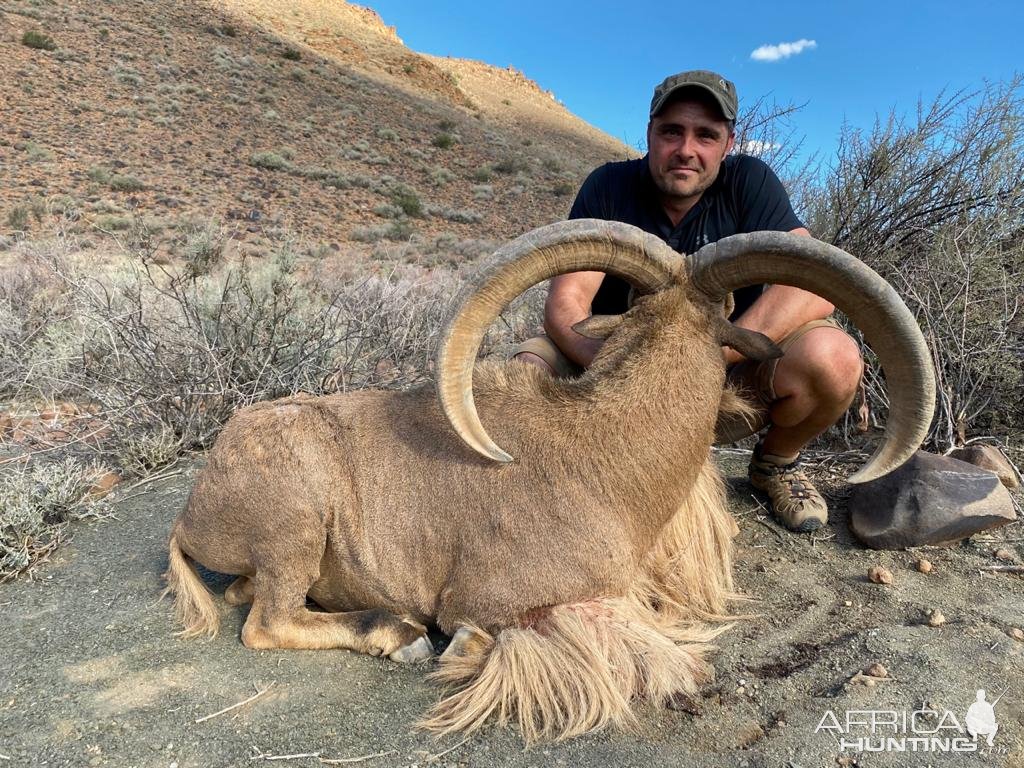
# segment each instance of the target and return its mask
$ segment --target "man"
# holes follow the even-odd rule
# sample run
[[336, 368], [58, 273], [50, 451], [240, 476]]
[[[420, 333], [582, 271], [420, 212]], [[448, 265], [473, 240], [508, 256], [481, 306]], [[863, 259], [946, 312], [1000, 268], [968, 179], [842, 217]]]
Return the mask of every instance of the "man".
[[[734, 84], [715, 73], [701, 70], [671, 75], [654, 90], [647, 131], [648, 155], [638, 160], [604, 164], [587, 178], [574, 203], [568, 218], [596, 218], [626, 222], [659, 236], [680, 253], [691, 253], [708, 243], [733, 234], [763, 230], [787, 231], [811, 236], [794, 212], [780, 181], [762, 161], [745, 155], [732, 155], [738, 102]], [[792, 531], [813, 531], [827, 521], [827, 504], [799, 467], [799, 450], [844, 415], [858, 388], [863, 366], [857, 344], [829, 318], [834, 306], [819, 297], [790, 286], [753, 286], [737, 292], [732, 320], [739, 326], [764, 333], [786, 352], [783, 358], [759, 364], [726, 347], [723, 351], [731, 380], [756, 394], [768, 415], [770, 426], [757, 445], [748, 471], [752, 485], [769, 496], [774, 515]], [[602, 342], [576, 334], [571, 327], [592, 314], [618, 314], [627, 310], [628, 285], [601, 272], [580, 272], [553, 278], [545, 308], [545, 335], [517, 347], [515, 359], [537, 365], [557, 376], [575, 376], [591, 363]]]

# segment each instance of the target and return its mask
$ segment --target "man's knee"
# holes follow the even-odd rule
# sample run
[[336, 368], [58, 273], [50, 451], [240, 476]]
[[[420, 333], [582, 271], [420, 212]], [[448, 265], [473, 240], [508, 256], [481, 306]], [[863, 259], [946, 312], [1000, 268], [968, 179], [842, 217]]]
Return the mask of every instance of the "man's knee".
[[858, 343], [840, 329], [824, 327], [810, 331], [786, 352], [785, 365], [780, 360], [781, 377], [789, 389], [801, 389], [835, 401], [851, 401], [858, 389], [863, 371], [863, 361]]

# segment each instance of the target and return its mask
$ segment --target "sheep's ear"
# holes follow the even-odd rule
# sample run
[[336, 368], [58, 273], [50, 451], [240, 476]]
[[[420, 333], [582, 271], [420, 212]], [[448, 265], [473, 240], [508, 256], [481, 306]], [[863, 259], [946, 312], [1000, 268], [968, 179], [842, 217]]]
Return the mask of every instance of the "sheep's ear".
[[716, 327], [715, 334], [719, 343], [730, 347], [751, 360], [762, 361], [782, 357], [783, 353], [781, 349], [763, 334], [736, 326], [719, 316], [715, 322]]
[[623, 321], [623, 315], [593, 315], [572, 326], [572, 329], [577, 333], [585, 337], [593, 339], [607, 339]]

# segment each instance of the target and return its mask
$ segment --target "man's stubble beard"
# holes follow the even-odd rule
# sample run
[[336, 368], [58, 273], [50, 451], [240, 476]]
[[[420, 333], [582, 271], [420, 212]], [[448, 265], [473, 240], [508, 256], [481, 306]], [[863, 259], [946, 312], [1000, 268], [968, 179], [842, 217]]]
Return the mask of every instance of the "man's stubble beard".
[[686, 188], [680, 189], [676, 188], [665, 178], [664, 175], [654, 176], [654, 181], [657, 188], [664, 197], [669, 199], [683, 201], [699, 198], [711, 185], [715, 179], [706, 179], [701, 176], [694, 180], [692, 191], [686, 191]]

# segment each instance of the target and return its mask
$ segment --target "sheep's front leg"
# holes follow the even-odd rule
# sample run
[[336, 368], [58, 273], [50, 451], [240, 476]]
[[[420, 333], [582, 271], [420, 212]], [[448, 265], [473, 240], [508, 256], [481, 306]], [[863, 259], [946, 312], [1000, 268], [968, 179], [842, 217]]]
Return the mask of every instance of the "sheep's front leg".
[[385, 655], [397, 662], [410, 663], [424, 660], [433, 656], [433, 648], [421, 627], [417, 627], [382, 609], [376, 609], [336, 613], [312, 612], [304, 606], [307, 585], [299, 585], [286, 579], [278, 581], [258, 575], [251, 579], [252, 607], [242, 631], [242, 641], [247, 647], [257, 649], [281, 648], [296, 649], [318, 649], [343, 648], [375, 656]]

